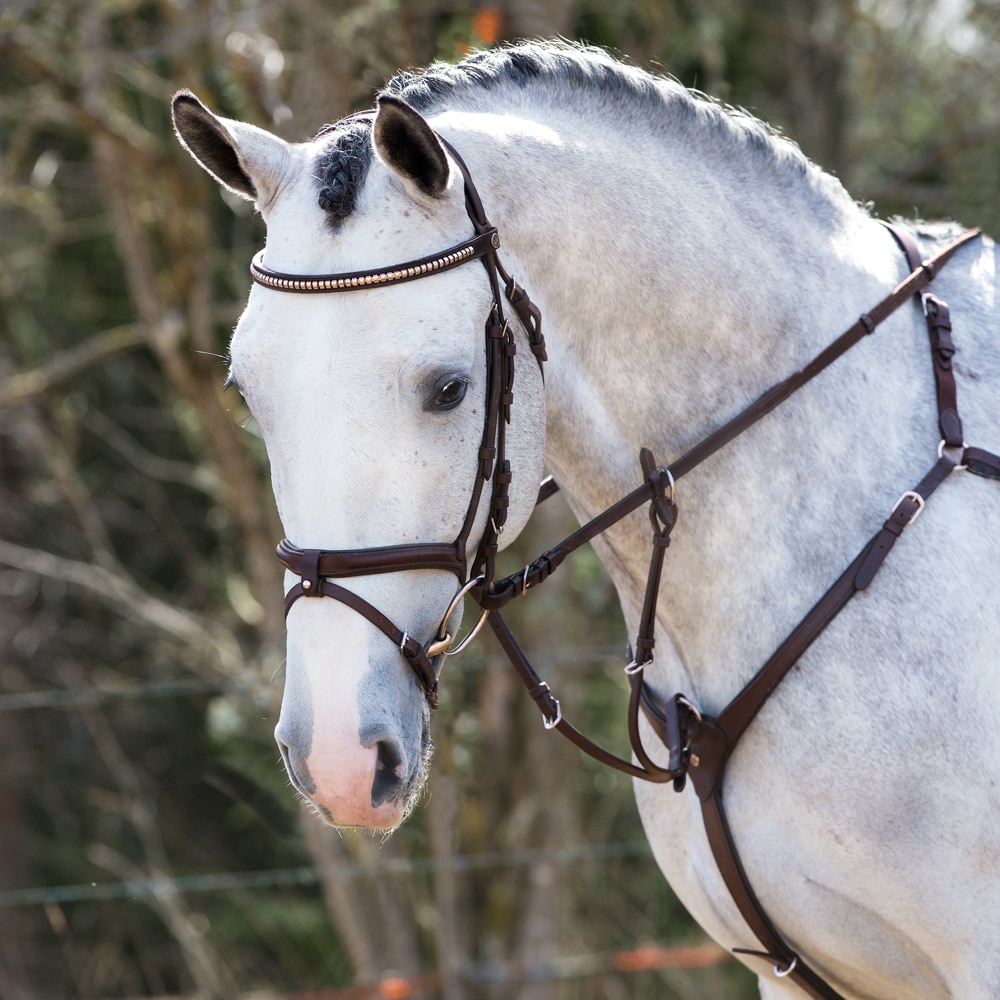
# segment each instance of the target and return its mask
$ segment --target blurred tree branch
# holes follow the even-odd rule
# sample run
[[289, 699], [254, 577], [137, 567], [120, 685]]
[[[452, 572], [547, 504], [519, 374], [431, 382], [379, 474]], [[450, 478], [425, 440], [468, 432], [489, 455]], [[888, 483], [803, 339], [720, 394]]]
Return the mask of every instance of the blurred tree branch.
[[145, 336], [139, 325], [130, 322], [91, 336], [84, 342], [50, 357], [44, 364], [30, 371], [16, 373], [0, 380], [0, 410], [20, 405], [61, 387], [93, 366], [120, 352], [129, 350], [144, 343]]
[[[132, 205], [141, 199], [133, 192], [133, 181], [143, 176], [125, 168], [129, 152], [105, 132], [92, 136], [92, 152], [130, 290], [153, 349], [174, 387], [194, 406], [226, 492], [226, 505], [239, 525], [252, 591], [264, 596], [278, 591], [281, 571], [273, 556], [273, 539], [278, 533], [269, 507], [261, 502], [258, 474], [222, 405], [217, 385], [192, 371], [183, 333], [190, 329], [193, 344], [200, 350], [211, 349], [211, 295], [205, 269], [187, 266], [182, 273], [188, 280], [184, 302], [186, 326], [169, 320], [172, 314], [161, 293], [151, 236], [132, 212]], [[101, 112], [113, 103], [109, 92], [107, 30], [104, 11], [97, 5], [86, 5], [79, 23], [83, 49], [90, 57], [80, 96], [86, 106]], [[189, 261], [207, 257], [204, 225], [188, 226], [167, 231], [183, 238], [185, 244], [175, 247], [177, 259]], [[260, 626], [262, 643], [268, 648], [279, 644], [283, 636], [283, 617], [276, 602], [262, 601], [266, 612]]]
[[195, 466], [188, 463], [164, 458], [151, 452], [132, 437], [117, 423], [98, 410], [87, 414], [86, 425], [102, 437], [110, 446], [144, 476], [160, 482], [181, 484], [200, 491], [218, 502], [224, 502], [226, 493], [215, 469], [204, 466]]
[[246, 681], [246, 662], [230, 632], [210, 620], [202, 618], [149, 594], [121, 570], [113, 571], [103, 566], [68, 559], [37, 549], [28, 548], [0, 539], [0, 563], [53, 580], [71, 584], [86, 590], [107, 602], [118, 612], [131, 620], [152, 626], [182, 641], [198, 655], [199, 660], [215, 667], [221, 675], [231, 680]]
[[73, 60], [66, 60], [66, 54], [54, 48], [51, 39], [22, 24], [4, 25], [0, 35], [0, 58], [9, 60], [11, 67], [20, 71], [30, 80], [50, 85], [60, 100], [60, 109], [76, 120], [80, 127], [88, 132], [105, 136], [123, 142], [138, 154], [151, 159], [159, 144], [156, 138], [138, 125], [134, 119], [108, 108], [92, 109], [80, 101], [79, 82], [71, 79], [68, 71], [73, 65]]
[[171, 886], [171, 867], [155, 816], [155, 811], [136, 770], [124, 752], [104, 714], [97, 709], [89, 709], [82, 714], [98, 752], [118, 786], [122, 801], [121, 814], [128, 820], [138, 836], [145, 862], [145, 868], [136, 867], [124, 856], [104, 843], [92, 843], [88, 852], [90, 860], [124, 880], [152, 878], [160, 883], [160, 887], [150, 898], [180, 947], [199, 993], [206, 1000], [236, 1000], [238, 992], [224, 962], [206, 934], [196, 926], [192, 913], [183, 895]]

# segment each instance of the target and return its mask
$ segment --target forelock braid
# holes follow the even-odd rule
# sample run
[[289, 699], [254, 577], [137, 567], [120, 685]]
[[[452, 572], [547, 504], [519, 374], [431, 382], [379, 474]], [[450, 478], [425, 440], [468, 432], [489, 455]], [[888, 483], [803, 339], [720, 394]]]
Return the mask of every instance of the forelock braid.
[[333, 139], [318, 162], [319, 193], [318, 200], [320, 207], [329, 214], [335, 223], [345, 219], [355, 208], [358, 193], [365, 177], [372, 157], [369, 127], [362, 123], [353, 123], [347, 128], [335, 131]]

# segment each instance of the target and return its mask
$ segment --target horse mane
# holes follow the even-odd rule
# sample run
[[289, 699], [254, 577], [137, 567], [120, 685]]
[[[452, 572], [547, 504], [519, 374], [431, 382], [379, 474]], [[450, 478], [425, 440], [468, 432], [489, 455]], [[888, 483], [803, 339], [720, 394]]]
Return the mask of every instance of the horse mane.
[[[560, 40], [516, 43], [474, 53], [458, 64], [435, 62], [423, 71], [405, 71], [388, 80], [383, 92], [396, 96], [424, 115], [448, 109], [487, 111], [529, 102], [540, 86], [557, 104], [579, 107], [581, 94], [588, 95], [587, 111], [612, 122], [645, 128], [666, 137], [681, 134], [689, 143], [710, 143], [717, 155], [720, 151], [743, 170], [777, 171], [787, 178], [790, 174], [821, 194], [825, 201], [851, 200], [838, 180], [812, 163], [794, 142], [748, 112], [684, 87], [672, 78], [654, 74], [623, 61], [594, 46]], [[335, 224], [351, 213], [372, 157], [368, 124], [350, 123], [344, 126], [327, 126], [319, 135], [332, 130], [334, 138], [320, 161], [320, 203]]]

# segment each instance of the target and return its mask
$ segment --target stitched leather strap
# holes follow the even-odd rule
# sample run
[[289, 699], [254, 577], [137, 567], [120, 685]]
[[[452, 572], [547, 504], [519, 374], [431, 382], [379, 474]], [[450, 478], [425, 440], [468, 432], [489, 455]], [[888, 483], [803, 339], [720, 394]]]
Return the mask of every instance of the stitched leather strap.
[[984, 477], [1000, 479], [1000, 456], [977, 447], [966, 447], [963, 452], [963, 462], [970, 472]]
[[[957, 388], [952, 363], [955, 347], [951, 334], [950, 311], [946, 303], [930, 293], [920, 291], [915, 299], [925, 315], [928, 331], [936, 386], [939, 423], [943, 441], [950, 448], [964, 447], [963, 463], [972, 473], [993, 478], [1000, 478], [1000, 456], [980, 448], [970, 448], [964, 444], [961, 420], [958, 415]], [[919, 248], [911, 232], [905, 227], [883, 222], [903, 250], [912, 269], [925, 266], [934, 271], [935, 262], [922, 262]]]
[[[841, 997], [796, 955], [770, 921], [745, 872], [724, 813], [722, 785], [726, 764], [742, 735], [778, 685], [804, 653], [857, 592], [867, 587], [903, 530], [914, 521], [923, 508], [924, 502], [956, 467], [956, 463], [943, 455], [914, 489], [905, 493], [888, 517], [885, 524], [767, 662], [715, 719], [682, 711], [681, 726], [687, 737], [689, 773], [702, 805], [704, 823], [714, 857], [733, 900], [765, 951], [758, 954], [768, 957], [811, 996], [824, 1000], [837, 1000]], [[655, 717], [662, 721], [667, 713], [657, 706]], [[651, 702], [643, 703], [649, 713]]]
[[[770, 696], [794, 665], [855, 594], [868, 586], [904, 529], [914, 521], [928, 498], [956, 467], [956, 463], [945, 455], [940, 458], [916, 487], [903, 495], [879, 532], [871, 539], [837, 580], [740, 692], [723, 710], [715, 720], [696, 720], [692, 729], [691, 749], [700, 759], [699, 766], [689, 772], [701, 798], [717, 790], [725, 762], [748, 727]], [[699, 727], [713, 725], [722, 737], [721, 748], [717, 746], [715, 737], [699, 751], [697, 732]]]
[[563, 716], [559, 702], [552, 693], [547, 683], [541, 679], [525, 655], [499, 612], [492, 612], [487, 620], [498, 641], [542, 715], [546, 728], [557, 730], [590, 757], [605, 765], [634, 777], [657, 783], [673, 782], [683, 773], [678, 755], [676, 763], [672, 756], [670, 767], [663, 768], [653, 762], [643, 749], [638, 733], [638, 716], [643, 689], [640, 672], [629, 677], [631, 692], [628, 713], [630, 734], [634, 733], [633, 748], [641, 764], [637, 765], [610, 752], [585, 736]]
[[[473, 595], [482, 608], [492, 611], [499, 609], [544, 581], [562, 564], [566, 557], [632, 513], [665, 493], [671, 482], [670, 474], [665, 468], [657, 468], [649, 475], [644, 483], [556, 545], [542, 554], [517, 573], [494, 581], [492, 586], [475, 591]], [[550, 478], [540, 486], [538, 502], [542, 502], [559, 489]]]
[[844, 1000], [843, 996], [834, 989], [813, 970], [789, 947], [771, 922], [751, 889], [749, 880], [740, 861], [719, 795], [713, 795], [702, 802], [703, 820], [716, 862], [727, 886], [742, 915], [765, 950], [733, 949], [736, 953], [756, 955], [773, 963], [777, 975], [786, 976], [814, 1000]]
[[436, 707], [438, 700], [438, 684], [436, 671], [424, 648], [417, 640], [398, 628], [393, 622], [370, 603], [355, 593], [316, 576], [315, 564], [311, 570], [308, 565], [311, 557], [318, 550], [305, 550], [306, 564], [305, 577], [287, 591], [285, 602], [286, 616], [298, 598], [329, 597], [335, 599], [349, 607], [365, 618], [397, 646], [419, 679], [425, 694], [432, 707]]
[[[962, 423], [958, 414], [956, 381], [951, 361], [956, 350], [952, 337], [952, 327], [948, 305], [932, 294], [920, 291], [915, 297], [926, 318], [936, 387], [940, 430], [946, 446], [950, 448], [964, 448], [963, 464], [973, 473], [993, 478], [1000, 478], [1000, 456], [980, 448], [970, 448], [963, 442]], [[912, 269], [927, 267], [934, 273], [935, 261], [922, 262], [919, 248], [911, 232], [905, 227], [883, 222], [903, 250]]]
[[[460, 560], [454, 543], [405, 545], [349, 550], [320, 550], [318, 566], [320, 576], [341, 578], [420, 569], [448, 570], [461, 578], [465, 571], [464, 560]], [[277, 559], [290, 571], [301, 577], [304, 551], [284, 538], [276, 548]]]
[[[757, 954], [776, 960], [775, 974], [787, 975], [813, 997], [823, 1000], [839, 1000], [840, 995], [814, 972], [792, 951], [766, 915], [742, 866], [722, 805], [722, 781], [727, 761], [745, 731], [781, 680], [855, 593], [867, 587], [904, 529], [915, 521], [926, 500], [956, 467], [956, 463], [944, 454], [918, 485], [901, 497], [881, 529], [777, 651], [715, 720], [684, 715], [690, 723], [689, 754], [692, 779], [702, 804], [705, 827], [717, 865], [740, 912], [766, 951]], [[939, 421], [947, 445], [949, 431], [956, 429], [961, 442], [961, 429], [949, 353], [945, 359], [940, 348], [947, 306], [934, 297], [917, 296], [928, 318], [938, 391]], [[915, 244], [906, 232], [895, 232], [915, 272], [918, 266], [931, 278], [936, 271], [932, 264], [921, 265]], [[994, 457], [986, 453], [972, 459], [987, 457], [986, 468]], [[934, 299], [929, 312], [927, 298]]]
[[[491, 607], [488, 621], [501, 646], [539, 709], [547, 728], [555, 728], [585, 753], [602, 763], [631, 776], [658, 783], [684, 781], [684, 766], [679, 726], [672, 729], [673, 739], [668, 766], [664, 768], [653, 761], [643, 746], [638, 720], [645, 689], [642, 680], [643, 668], [652, 658], [656, 598], [662, 570], [663, 559], [676, 518], [673, 490], [668, 497], [665, 489], [669, 479], [663, 469], [657, 467], [651, 451], [643, 448], [639, 459], [647, 482], [622, 502], [634, 509], [646, 501], [650, 502], [650, 519], [653, 530], [652, 554], [647, 579], [645, 604], [636, 645], [636, 653], [627, 669], [631, 691], [628, 712], [628, 728], [632, 749], [638, 761], [638, 765], [617, 756], [590, 740], [563, 717], [558, 701], [534, 669], [497, 609]], [[560, 560], [571, 550], [584, 542], [587, 531], [573, 535], [573, 545], [562, 552]], [[592, 521], [590, 538], [599, 532]], [[475, 591], [477, 598], [490, 596]]]
[[[952, 359], [955, 349], [951, 336], [950, 312], [947, 304], [933, 294], [921, 290], [916, 293], [916, 300], [925, 317], [928, 329], [936, 390], [940, 432], [948, 447], [961, 447], [963, 443], [962, 422], [958, 415], [957, 388], [952, 365]], [[924, 268], [932, 278], [940, 264], [935, 261], [923, 261], [919, 248], [911, 232], [904, 227], [882, 222], [903, 250], [912, 269]]]
[[937, 270], [944, 266], [957, 250], [980, 235], [979, 230], [971, 230], [962, 234], [925, 264], [919, 264], [907, 278], [869, 312], [865, 314], [800, 371], [774, 386], [732, 420], [697, 444], [669, 467], [675, 479], [679, 479], [755, 423], [826, 368], [862, 339], [871, 333], [910, 297], [920, 292], [932, 279]]

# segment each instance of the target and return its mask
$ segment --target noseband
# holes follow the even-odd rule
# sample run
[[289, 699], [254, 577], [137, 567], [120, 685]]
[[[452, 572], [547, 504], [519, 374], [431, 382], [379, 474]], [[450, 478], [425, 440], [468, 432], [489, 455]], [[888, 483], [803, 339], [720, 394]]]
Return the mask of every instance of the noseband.
[[[500, 243], [498, 231], [488, 220], [469, 171], [453, 146], [439, 138], [463, 174], [466, 210], [474, 228], [474, 236], [438, 254], [371, 271], [316, 275], [293, 275], [270, 270], [262, 264], [263, 250], [250, 263], [253, 281], [276, 291], [299, 293], [334, 293], [397, 284], [437, 274], [478, 259], [484, 263], [492, 293], [492, 302], [485, 325], [486, 353], [486, 396], [484, 424], [474, 485], [462, 527], [453, 542], [406, 544], [343, 550], [301, 549], [285, 538], [276, 548], [279, 561], [300, 579], [285, 595], [285, 616], [299, 598], [331, 597], [358, 612], [396, 645], [415, 673], [432, 707], [436, 706], [441, 657], [462, 651], [487, 616], [484, 611], [475, 628], [456, 648], [446, 626], [465, 594], [474, 588], [488, 588], [494, 578], [499, 536], [506, 521], [512, 471], [506, 455], [505, 439], [513, 396], [515, 341], [504, 313], [503, 298], [507, 299], [525, 329], [531, 350], [541, 367], [546, 358], [540, 311], [502, 266], [497, 253]], [[435, 637], [424, 644], [357, 594], [330, 580], [414, 570], [445, 570], [456, 575], [460, 589], [446, 611]], [[467, 549], [487, 482], [493, 482], [486, 525], [470, 567]]]

